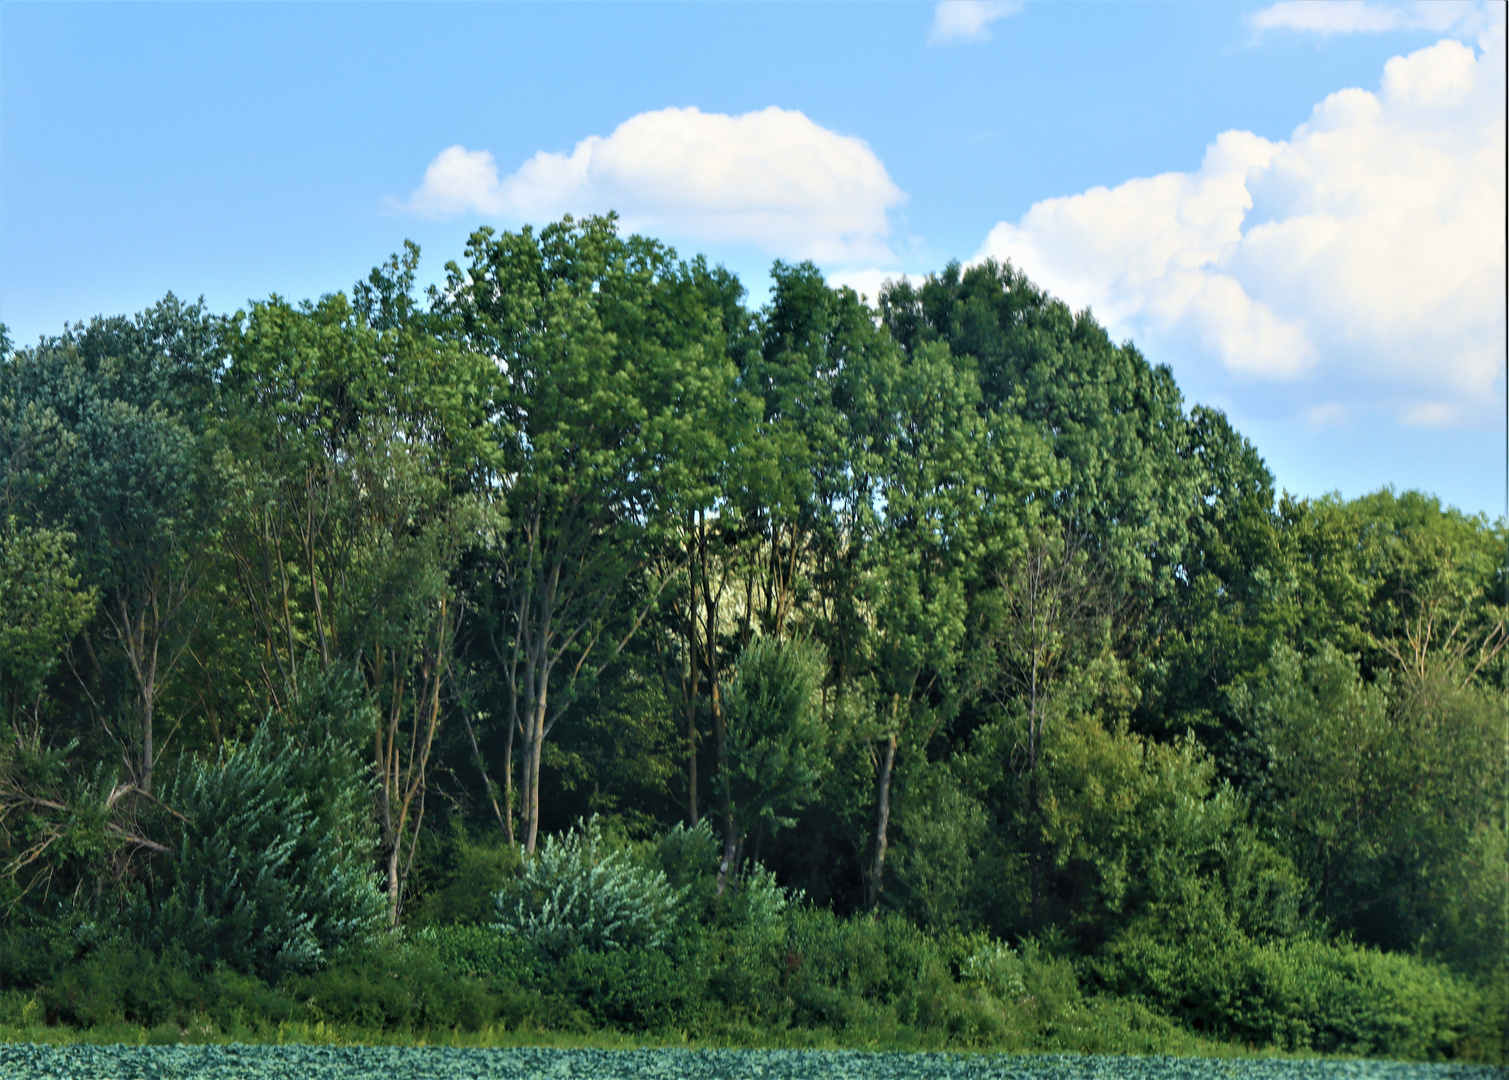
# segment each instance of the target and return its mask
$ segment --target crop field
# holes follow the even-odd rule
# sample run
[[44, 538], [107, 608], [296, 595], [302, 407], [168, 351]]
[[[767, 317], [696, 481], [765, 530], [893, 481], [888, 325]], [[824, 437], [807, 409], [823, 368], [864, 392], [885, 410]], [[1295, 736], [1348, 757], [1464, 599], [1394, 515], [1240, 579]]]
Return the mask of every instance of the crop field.
[[0, 1075], [9, 1080], [286, 1080], [535, 1080], [905, 1080], [1488, 1080], [1504, 1076], [1498, 1067], [1406, 1064], [1389, 1062], [1044, 1055], [1027, 1056], [777, 1050], [771, 1051], [708, 1050], [474, 1049], [271, 1045], [119, 1046], [0, 1044]]

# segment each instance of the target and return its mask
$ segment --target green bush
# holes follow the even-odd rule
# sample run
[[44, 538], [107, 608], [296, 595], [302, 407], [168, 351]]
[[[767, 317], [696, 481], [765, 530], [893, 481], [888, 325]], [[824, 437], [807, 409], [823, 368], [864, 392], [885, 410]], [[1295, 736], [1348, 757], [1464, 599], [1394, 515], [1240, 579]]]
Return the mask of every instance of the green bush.
[[557, 957], [578, 949], [602, 951], [626, 948], [655, 948], [662, 943], [683, 898], [670, 884], [663, 871], [649, 867], [634, 858], [626, 843], [617, 843], [607, 835], [600, 819], [595, 815], [563, 835], [548, 837], [515, 878], [507, 881], [495, 897], [499, 930], [525, 937], [546, 953]]
[[484, 979], [449, 971], [430, 950], [387, 941], [378, 947], [355, 951], [324, 970], [291, 981], [291, 990], [303, 1004], [306, 1017], [370, 1029], [393, 1030], [479, 1030], [496, 1020], [501, 1008]]
[[551, 982], [589, 1014], [595, 1026], [635, 1032], [670, 1031], [694, 1026], [701, 1008], [701, 983], [697, 964], [679, 964], [663, 951], [655, 949], [620, 950], [605, 952], [578, 950], [562, 958]]
[[277, 734], [269, 717], [246, 745], [229, 744], [215, 761], [191, 761], [167, 792], [166, 801], [181, 814], [170, 892], [153, 913], [142, 913], [151, 945], [181, 948], [211, 966], [224, 965], [274, 981], [283, 974], [314, 970], [341, 949], [379, 928], [385, 910], [372, 867], [367, 785], [356, 750], [332, 732], [320, 733], [305, 746]]
[[522, 867], [519, 848], [508, 844], [500, 829], [493, 826], [474, 836], [458, 819], [453, 819], [452, 828], [437, 835], [422, 833], [419, 858], [410, 880], [414, 895], [404, 903], [404, 921], [413, 926], [464, 924], [484, 925], [496, 918], [495, 895]]
[[224, 1030], [252, 1030], [293, 1017], [298, 1007], [287, 994], [255, 978], [225, 969], [203, 973], [195, 959], [175, 950], [162, 955], [132, 943], [115, 943], [68, 967], [38, 993], [37, 999], [47, 1022], [84, 1028], [123, 1023], [154, 1027], [167, 1024], [186, 1029], [192, 1022], [207, 1020]]
[[1485, 1052], [1503, 1022], [1481, 990], [1443, 966], [1401, 954], [1389, 954], [1351, 944], [1304, 939], [1259, 943], [1237, 932], [1167, 934], [1138, 927], [1111, 943], [1096, 968], [1110, 991], [1140, 997], [1210, 1035], [1290, 1050], [1438, 1060]]

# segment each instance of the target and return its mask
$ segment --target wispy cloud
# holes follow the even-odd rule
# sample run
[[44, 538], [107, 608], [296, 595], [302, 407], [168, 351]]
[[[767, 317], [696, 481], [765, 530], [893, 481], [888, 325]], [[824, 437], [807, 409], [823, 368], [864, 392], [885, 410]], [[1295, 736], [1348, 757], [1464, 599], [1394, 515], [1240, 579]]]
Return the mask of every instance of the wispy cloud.
[[1477, 33], [1493, 19], [1485, 4], [1471, 0], [1421, 0], [1413, 3], [1381, 2], [1374, 0], [1281, 0], [1248, 16], [1248, 22], [1255, 30], [1291, 30], [1325, 35], [1381, 32], [1401, 30], [1422, 30], [1437, 33], [1458, 32]]
[[468, 214], [539, 222], [565, 213], [620, 212], [628, 228], [653, 230], [704, 242], [747, 242], [777, 256], [847, 263], [889, 260], [889, 212], [907, 198], [865, 141], [821, 127], [799, 111], [772, 108], [734, 116], [676, 107], [633, 116], [608, 135], [583, 138], [569, 154], [541, 151], [503, 178], [491, 153], [455, 145], [440, 152], [427, 168], [420, 186], [400, 206], [429, 217]]
[[1023, 8], [1022, 0], [940, 0], [935, 7], [934, 17], [929, 34], [929, 44], [947, 45], [986, 41], [991, 37], [990, 23], [1017, 13]]

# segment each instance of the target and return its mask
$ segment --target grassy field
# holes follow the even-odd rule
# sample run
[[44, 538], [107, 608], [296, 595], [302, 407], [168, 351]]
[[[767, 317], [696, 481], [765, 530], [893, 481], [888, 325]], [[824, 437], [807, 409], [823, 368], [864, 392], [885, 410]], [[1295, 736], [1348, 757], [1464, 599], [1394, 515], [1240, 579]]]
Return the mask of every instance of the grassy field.
[[571, 1049], [547, 1048], [475, 1049], [432, 1047], [271, 1045], [201, 1045], [147, 1046], [0, 1044], [0, 1075], [10, 1080], [234, 1080], [354, 1080], [373, 1077], [388, 1080], [736, 1080], [1047, 1080], [1501, 1080], [1504, 1074], [1499, 1067], [1334, 1060], [1189, 1058], [1070, 1055], [964, 1055], [785, 1050]]

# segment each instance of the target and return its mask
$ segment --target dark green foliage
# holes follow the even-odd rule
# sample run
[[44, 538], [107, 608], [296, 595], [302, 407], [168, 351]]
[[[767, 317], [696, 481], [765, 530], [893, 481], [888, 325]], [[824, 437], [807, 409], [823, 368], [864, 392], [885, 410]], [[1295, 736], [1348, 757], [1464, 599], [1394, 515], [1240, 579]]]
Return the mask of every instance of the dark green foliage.
[[[22, 727], [37, 727], [45, 683], [56, 669], [64, 649], [92, 615], [96, 600], [95, 590], [82, 587], [75, 568], [72, 534], [60, 530], [23, 527], [12, 514], [0, 518], [0, 716]], [[4, 502], [0, 502], [0, 515], [5, 513]]]
[[338, 731], [318, 731], [318, 713], [303, 741], [275, 734], [272, 719], [261, 725], [247, 745], [228, 745], [214, 761], [194, 763], [179, 776], [165, 797], [180, 815], [172, 882], [165, 900], [139, 912], [148, 940], [185, 951], [205, 962], [268, 978], [316, 969], [344, 947], [377, 931], [384, 906], [370, 862], [373, 840], [367, 808], [371, 788], [362, 781], [354, 750]]
[[302, 1004], [302, 1016], [307, 1020], [332, 1022], [371, 1030], [480, 1030], [499, 1016], [500, 1005], [482, 980], [448, 971], [428, 951], [401, 947], [357, 951], [325, 970], [289, 982], [293, 994]]
[[724, 705], [727, 727], [727, 766], [720, 775], [719, 784], [740, 828], [761, 841], [796, 823], [794, 815], [816, 798], [828, 764], [828, 734], [820, 714], [819, 694], [826, 660], [821, 651], [808, 643], [757, 637], [742, 652], [726, 692]]
[[1505, 883], [1500, 869], [1504, 830], [1502, 795], [1509, 765], [1504, 759], [1505, 699], [1477, 683], [1461, 684], [1462, 672], [1426, 655], [1417, 668], [1365, 682], [1355, 660], [1326, 643], [1307, 660], [1281, 645], [1271, 657], [1266, 675], [1236, 688], [1231, 699], [1263, 770], [1249, 787], [1260, 822], [1314, 885], [1322, 913], [1335, 925], [1379, 946], [1398, 949], [1421, 945], [1479, 974], [1499, 969], [1504, 962]]
[[620, 230], [612, 215], [508, 233], [479, 230], [441, 287], [420, 295], [412, 244], [347, 294], [296, 304], [274, 296], [224, 320], [171, 298], [134, 318], [98, 318], [18, 351], [0, 329], [0, 1024], [158, 1039], [315, 1037], [665, 1039], [749, 1044], [1191, 1052], [1233, 1047], [1502, 1061], [1508, 1004], [1505, 528], [1413, 492], [1308, 500], [1279, 495], [1259, 452], [1216, 410], [1186, 407], [1170, 374], [1007, 267], [988, 262], [886, 287], [877, 312], [809, 264], [775, 264], [770, 303], [752, 312], [734, 275]]
[[296, 1006], [287, 994], [271, 989], [256, 979], [230, 971], [202, 972], [194, 960], [175, 950], [162, 955], [130, 944], [113, 944], [68, 967], [37, 996], [47, 1021], [86, 1027], [116, 1023], [153, 1027], [167, 1023], [183, 1027], [202, 1017], [226, 1029], [291, 1017]]
[[1192, 918], [1177, 933], [1155, 934], [1136, 928], [1111, 944], [1098, 968], [1109, 989], [1140, 995], [1159, 1008], [1214, 1037], [1293, 1050], [1430, 1060], [1483, 1058], [1495, 1054], [1500, 1021], [1483, 991], [1445, 968], [1407, 956], [1302, 938], [1259, 944], [1241, 934], [1216, 931]]

